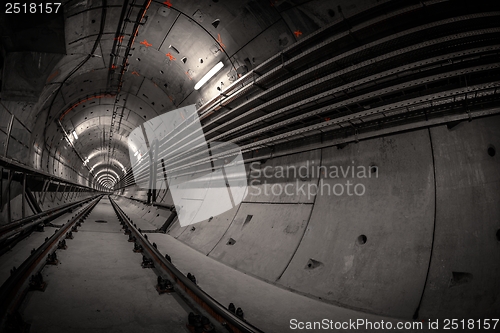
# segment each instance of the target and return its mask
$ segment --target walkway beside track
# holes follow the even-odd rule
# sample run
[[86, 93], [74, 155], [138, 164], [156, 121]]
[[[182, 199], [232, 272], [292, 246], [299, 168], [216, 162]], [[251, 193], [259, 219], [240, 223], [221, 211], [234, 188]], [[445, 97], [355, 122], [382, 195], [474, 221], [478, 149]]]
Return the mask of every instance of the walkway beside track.
[[[366, 313], [326, 303], [276, 286], [232, 268], [211, 258], [206, 256], [169, 235], [160, 233], [145, 233], [151, 243], [156, 243], [161, 253], [170, 255], [174, 265], [184, 274], [190, 273], [195, 275], [198, 285], [213, 298], [222, 304], [228, 306], [230, 302], [243, 309], [246, 321], [266, 332], [292, 332], [299, 331], [290, 329], [290, 319], [296, 319], [303, 322], [321, 321], [325, 319], [341, 322], [347, 322], [358, 319], [365, 319], [373, 323], [377, 321], [392, 322], [395, 328], [398, 319], [390, 318]], [[136, 214], [136, 208], [125, 204], [128, 200], [118, 200], [116, 201], [125, 212], [139, 226], [155, 228], [153, 225]], [[373, 332], [373, 330], [359, 329], [355, 332]], [[325, 330], [312, 330], [306, 332], [325, 332]], [[417, 330], [412, 330], [408, 329], [403, 332], [420, 332]]]

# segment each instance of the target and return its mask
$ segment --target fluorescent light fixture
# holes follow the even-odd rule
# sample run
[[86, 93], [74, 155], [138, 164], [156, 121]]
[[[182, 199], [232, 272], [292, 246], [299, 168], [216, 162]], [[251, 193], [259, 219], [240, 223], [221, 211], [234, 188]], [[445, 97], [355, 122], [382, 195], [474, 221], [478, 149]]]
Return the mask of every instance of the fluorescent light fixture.
[[138, 150], [134, 153], [134, 157], [138, 155], [139, 151]]
[[194, 87], [195, 90], [198, 90], [200, 88], [209, 80], [218, 72], [224, 67], [224, 64], [221, 62], [219, 62], [206, 74], [203, 77]]
[[78, 134], [77, 136], [76, 131], [73, 131], [72, 133], [75, 139], [77, 140], [78, 138]]

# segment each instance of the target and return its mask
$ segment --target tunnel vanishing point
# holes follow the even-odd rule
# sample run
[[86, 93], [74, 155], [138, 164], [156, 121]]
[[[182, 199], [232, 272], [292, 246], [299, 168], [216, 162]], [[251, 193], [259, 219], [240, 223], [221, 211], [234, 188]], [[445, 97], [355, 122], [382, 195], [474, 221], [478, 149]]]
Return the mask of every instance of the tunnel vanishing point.
[[0, 312], [2, 332], [236, 332], [351, 331], [353, 321], [364, 321], [355, 331], [440, 332], [447, 328], [471, 332], [500, 329], [500, 176], [500, 51], [500, 1], [464, 0], [63, 0], [60, 4], [41, 1], [2, 3], [0, 18], [1, 45], [0, 138]]

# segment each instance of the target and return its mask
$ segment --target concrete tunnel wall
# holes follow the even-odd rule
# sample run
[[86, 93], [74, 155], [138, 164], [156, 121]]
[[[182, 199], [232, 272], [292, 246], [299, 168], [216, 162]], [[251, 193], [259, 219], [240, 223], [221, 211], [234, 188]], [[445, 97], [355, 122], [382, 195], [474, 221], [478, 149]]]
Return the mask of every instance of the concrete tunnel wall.
[[[500, 286], [494, 278], [500, 276], [499, 255], [500, 203], [498, 155], [490, 156], [487, 151], [500, 147], [500, 116], [464, 122], [450, 129], [444, 125], [362, 141], [340, 149], [332, 147], [268, 159], [260, 166], [303, 166], [307, 161], [324, 166], [346, 166], [350, 165], [377, 166], [379, 178], [361, 179], [367, 190], [365, 196], [324, 196], [256, 194], [257, 189], [264, 190], [264, 185], [250, 188], [250, 193], [240, 205], [208, 221], [182, 228], [177, 221], [168, 230], [168, 237], [173, 237], [202, 253], [229, 266], [283, 288], [342, 306], [394, 317], [410, 319], [419, 307], [419, 318], [491, 317], [500, 312]], [[54, 89], [47, 86], [37, 104], [6, 102], [0, 106], [0, 142], [6, 143], [6, 126], [12, 114], [16, 116], [5, 156], [54, 175], [88, 186], [88, 171], [72, 150], [58, 149], [56, 125], [52, 123], [45, 138], [42, 126], [46, 117], [47, 101]], [[279, 52], [283, 37], [294, 39], [287, 25], [281, 22], [240, 50], [239, 59], [255, 56], [259, 62]], [[130, 205], [145, 219], [159, 229], [170, 215], [168, 210], [121, 198], [120, 202]], [[293, 10], [315, 5], [305, 3], [286, 12], [284, 19], [289, 26], [299, 29], [307, 36], [325, 23], [309, 24], [301, 15], [298, 20]], [[315, 176], [299, 178], [289, 177], [272, 180], [270, 184], [293, 185], [297, 181], [302, 185], [325, 183], [333, 186], [338, 180]], [[132, 185], [122, 192], [123, 197], [146, 200], [148, 191]], [[65, 202], [61, 194], [48, 194], [41, 209], [50, 209]], [[173, 200], [165, 187], [158, 191], [158, 201], [172, 206]], [[126, 81], [127, 89], [142, 94], [134, 80]], [[20, 201], [18, 196], [12, 200], [12, 212], [21, 212]], [[183, 105], [199, 103], [199, 99], [193, 94], [184, 101]], [[255, 47], [270, 39], [280, 36], [280, 44], [265, 42], [266, 47]], [[63, 78], [73, 67], [66, 63], [60, 74]], [[64, 110], [62, 101], [57, 100], [53, 110]], [[345, 16], [353, 4], [342, 2]], [[42, 147], [44, 139], [52, 145], [49, 152]], [[180, 88], [176, 100], [182, 100], [185, 91]], [[210, 94], [202, 90], [203, 100], [210, 100]], [[70, 86], [64, 94], [74, 93]], [[81, 192], [79, 199], [91, 194]], [[37, 199], [43, 194], [34, 192]], [[162, 110], [157, 102], [156, 111]]]
[[[450, 129], [444, 125], [352, 143], [340, 150], [336, 146], [267, 160], [262, 166], [305, 165], [308, 160], [324, 166], [378, 166], [378, 177], [334, 179], [323, 176], [298, 179], [298, 183], [332, 184], [348, 181], [365, 184], [366, 192], [363, 196], [352, 195], [280, 196], [250, 195], [258, 193], [256, 185], [251, 189], [242, 204], [210, 220], [184, 227], [176, 221], [169, 227], [168, 234], [204, 254], [234, 268], [278, 286], [328, 302], [351, 308], [392, 317], [411, 319], [419, 306], [419, 318], [490, 317], [500, 312], [500, 301], [495, 297], [500, 291], [495, 277], [500, 275], [500, 241], [496, 235], [500, 227], [499, 161], [497, 155], [490, 156], [500, 144], [500, 116], [494, 116], [461, 123]], [[137, 213], [157, 227], [161, 227], [170, 213], [162, 208], [149, 206], [121, 197], [120, 201], [136, 205]], [[129, 188], [123, 196], [145, 199], [147, 192]], [[295, 183], [297, 179], [281, 178], [281, 185]], [[164, 203], [173, 204], [167, 191], [163, 196]]]

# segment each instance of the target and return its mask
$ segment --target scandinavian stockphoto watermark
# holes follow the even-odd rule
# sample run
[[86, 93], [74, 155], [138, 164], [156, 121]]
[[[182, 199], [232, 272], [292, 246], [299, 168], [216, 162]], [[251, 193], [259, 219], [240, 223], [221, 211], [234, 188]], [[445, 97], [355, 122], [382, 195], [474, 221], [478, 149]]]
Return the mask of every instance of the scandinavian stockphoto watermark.
[[205, 137], [195, 105], [190, 105], [164, 113], [144, 123], [132, 131], [128, 138], [129, 151], [134, 179], [137, 185], [152, 192], [168, 188], [171, 197], [176, 210], [180, 226], [185, 226], [208, 220], [237, 206], [241, 203], [247, 192], [247, 180], [243, 157], [240, 148], [232, 143], [212, 141], [208, 142]]
[[309, 199], [317, 195], [338, 196], [363, 196], [367, 190], [364, 180], [371, 178], [378, 178], [379, 174], [379, 170], [378, 166], [372, 165], [355, 165], [354, 161], [347, 165], [318, 165], [313, 161], [306, 161], [306, 163], [300, 165], [274, 166], [269, 165], [265, 166], [259, 162], [254, 162], [250, 164], [249, 182], [249, 195], [259, 196], [261, 195], [270, 196], [279, 196], [283, 195], [290, 196], [304, 196]]

